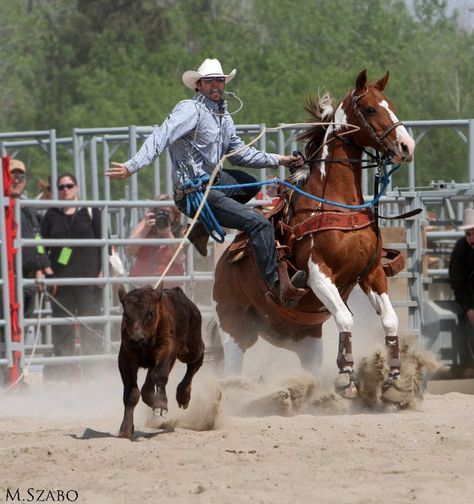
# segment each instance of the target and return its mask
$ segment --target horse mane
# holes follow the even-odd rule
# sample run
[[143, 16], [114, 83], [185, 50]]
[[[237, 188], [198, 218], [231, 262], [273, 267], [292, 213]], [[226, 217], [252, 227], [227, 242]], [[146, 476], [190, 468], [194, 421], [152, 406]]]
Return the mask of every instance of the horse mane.
[[[312, 123], [328, 123], [332, 119], [335, 109], [335, 105], [330, 94], [326, 92], [325, 94], [316, 96], [310, 96], [307, 100], [304, 108], [310, 114], [310, 118], [305, 122]], [[309, 159], [316, 155], [316, 154], [323, 144], [327, 129], [327, 125], [319, 124], [313, 124], [310, 128], [301, 133], [297, 137], [297, 141], [303, 141], [305, 144], [305, 157]], [[288, 177], [288, 181], [295, 184], [304, 183], [309, 175], [310, 170], [307, 166], [303, 166], [303, 168], [298, 170]]]
[[[315, 122], [326, 123], [330, 121], [334, 113], [335, 107], [333, 100], [329, 93], [326, 93], [322, 96], [315, 97], [313, 96], [308, 98], [304, 108], [310, 115], [308, 122], [314, 123]], [[305, 142], [305, 155], [307, 159], [314, 156], [322, 144], [325, 136], [327, 125], [315, 124], [310, 127], [310, 128], [298, 135], [297, 140]]]

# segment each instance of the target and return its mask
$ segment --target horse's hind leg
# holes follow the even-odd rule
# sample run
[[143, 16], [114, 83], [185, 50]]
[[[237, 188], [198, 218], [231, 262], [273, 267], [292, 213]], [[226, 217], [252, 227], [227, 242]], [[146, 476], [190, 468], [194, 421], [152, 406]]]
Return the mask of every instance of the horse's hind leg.
[[354, 361], [352, 353], [352, 329], [354, 322], [352, 314], [341, 297], [336, 286], [332, 281], [329, 275], [318, 265], [310, 260], [309, 265], [310, 273], [308, 283], [314, 293], [329, 311], [334, 318], [339, 331], [339, 347], [337, 359], [337, 363], [339, 370], [339, 375], [336, 381], [336, 389], [341, 396], [348, 398], [355, 398], [358, 394], [357, 388], [355, 384]]
[[251, 316], [247, 313], [236, 313], [233, 314], [231, 319], [223, 318], [221, 320], [220, 336], [224, 355], [224, 375], [237, 375], [242, 373], [243, 361], [245, 351], [254, 345], [258, 339], [258, 329]]
[[379, 266], [369, 280], [362, 281], [360, 285], [363, 290], [367, 295], [372, 305], [377, 313], [381, 318], [382, 325], [385, 333], [385, 342], [389, 359], [389, 368], [390, 366], [389, 376], [384, 385], [384, 389], [390, 387], [398, 377], [400, 373], [400, 362], [398, 332], [398, 317], [393, 307], [387, 292], [387, 280], [383, 269]]
[[323, 363], [323, 351], [322, 330], [322, 323], [320, 326], [307, 332], [307, 335], [303, 338], [297, 341], [291, 341], [287, 343], [285, 348], [296, 353], [303, 369], [305, 369], [313, 374], [317, 379], [320, 375]]

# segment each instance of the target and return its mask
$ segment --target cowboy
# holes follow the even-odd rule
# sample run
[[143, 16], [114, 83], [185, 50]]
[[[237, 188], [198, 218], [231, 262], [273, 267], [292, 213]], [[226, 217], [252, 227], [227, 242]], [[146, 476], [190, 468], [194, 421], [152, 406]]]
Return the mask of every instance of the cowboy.
[[454, 292], [455, 300], [462, 311], [458, 316], [460, 329], [459, 333], [453, 335], [453, 344], [456, 354], [455, 359], [459, 358], [459, 363], [455, 362], [452, 369], [455, 376], [468, 378], [474, 376], [474, 208], [469, 208], [464, 211], [463, 224], [457, 228], [464, 231], [464, 236], [458, 239], [452, 252], [449, 267], [449, 277], [451, 286]]
[[[114, 163], [105, 173], [112, 179], [125, 179], [150, 163], [168, 146], [173, 168], [174, 199], [178, 208], [186, 214], [186, 199], [181, 188], [184, 183], [211, 174], [224, 155], [228, 156], [229, 162], [234, 165], [256, 168], [287, 166], [302, 166], [303, 160], [300, 156], [284, 155], [266, 153], [245, 145], [238, 135], [224, 99], [224, 87], [236, 76], [236, 69], [225, 75], [218, 59], [205, 59], [196, 72], [191, 70], [182, 73], [182, 82], [196, 93], [193, 98], [179, 102], [164, 122], [146, 140], [136, 155], [124, 163]], [[282, 293], [277, 268], [277, 256], [275, 247], [273, 226], [261, 213], [245, 205], [259, 191], [259, 187], [241, 187], [230, 190], [210, 190], [207, 202], [220, 226], [245, 231], [249, 238], [258, 268], [269, 289], [269, 293], [280, 303], [287, 304], [301, 296], [301, 289], [306, 283], [306, 273], [300, 270], [293, 276], [291, 281], [294, 288], [289, 287]], [[239, 170], [221, 170], [216, 180], [216, 185], [230, 185], [255, 182], [255, 178]], [[188, 237], [202, 255], [207, 255], [208, 234], [198, 221]]]

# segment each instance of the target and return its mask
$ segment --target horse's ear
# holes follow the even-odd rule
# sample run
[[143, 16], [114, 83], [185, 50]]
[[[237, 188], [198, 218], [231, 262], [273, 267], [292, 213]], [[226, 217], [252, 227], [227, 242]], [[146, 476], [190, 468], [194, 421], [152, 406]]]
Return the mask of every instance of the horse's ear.
[[385, 88], [389, 78], [389, 71], [387, 70], [386, 74], [379, 80], [375, 83], [375, 88], [376, 88], [381, 91], [383, 91]]
[[355, 87], [358, 90], [362, 90], [366, 87], [367, 81], [367, 69], [365, 69], [361, 71], [356, 80]]

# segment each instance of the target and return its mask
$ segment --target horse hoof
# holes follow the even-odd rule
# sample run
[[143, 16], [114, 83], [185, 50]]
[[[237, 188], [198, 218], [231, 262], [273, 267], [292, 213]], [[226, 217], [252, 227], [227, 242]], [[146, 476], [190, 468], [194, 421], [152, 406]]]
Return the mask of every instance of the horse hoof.
[[155, 416], [161, 416], [162, 418], [166, 418], [167, 416], [167, 410], [163, 408], [154, 408], [153, 411]]
[[340, 388], [336, 388], [337, 393], [342, 397], [346, 399], [354, 399], [358, 397], [358, 391], [357, 386], [352, 381], [348, 386]]
[[343, 372], [338, 375], [336, 379], [335, 386], [336, 392], [342, 397], [348, 399], [355, 399], [358, 395], [358, 390], [354, 380], [353, 373]]
[[401, 407], [408, 405], [413, 399], [413, 394], [410, 388], [406, 386], [404, 387], [399, 378], [399, 375], [395, 376], [396, 377], [390, 376], [384, 383], [382, 389], [382, 399], [384, 402], [398, 405]]

